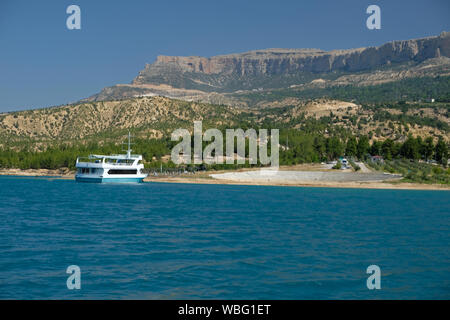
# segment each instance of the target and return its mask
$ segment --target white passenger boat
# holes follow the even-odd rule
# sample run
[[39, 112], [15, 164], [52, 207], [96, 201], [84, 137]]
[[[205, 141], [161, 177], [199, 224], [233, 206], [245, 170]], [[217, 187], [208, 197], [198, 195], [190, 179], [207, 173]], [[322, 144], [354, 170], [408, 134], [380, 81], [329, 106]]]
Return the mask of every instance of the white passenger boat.
[[118, 155], [91, 155], [86, 158], [77, 158], [76, 163], [77, 171], [75, 177], [78, 182], [119, 182], [138, 183], [143, 181], [143, 179], [147, 177], [147, 174], [141, 172], [144, 168], [142, 155], [132, 155], [130, 146], [131, 144], [131, 137], [129, 133], [128, 138], [128, 148], [126, 154]]

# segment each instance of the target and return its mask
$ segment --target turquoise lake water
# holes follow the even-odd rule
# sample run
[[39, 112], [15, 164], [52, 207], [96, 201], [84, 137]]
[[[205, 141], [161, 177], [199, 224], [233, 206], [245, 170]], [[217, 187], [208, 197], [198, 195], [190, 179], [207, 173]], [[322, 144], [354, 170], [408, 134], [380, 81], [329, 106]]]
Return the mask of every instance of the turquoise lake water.
[[[450, 299], [450, 191], [384, 190], [214, 185], [149, 183], [133, 185], [77, 183], [69, 180], [37, 178], [0, 177], [0, 299], [35, 299], [276, 299]], [[77, 264], [81, 269], [81, 290], [67, 290], [66, 267]], [[368, 290], [366, 268], [373, 263], [381, 268], [381, 290]]]

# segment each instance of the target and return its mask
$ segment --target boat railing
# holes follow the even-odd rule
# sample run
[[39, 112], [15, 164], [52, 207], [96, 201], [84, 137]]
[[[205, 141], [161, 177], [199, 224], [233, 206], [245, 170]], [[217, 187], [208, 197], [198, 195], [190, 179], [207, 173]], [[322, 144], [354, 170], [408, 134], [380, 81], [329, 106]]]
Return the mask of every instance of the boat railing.
[[135, 161], [134, 160], [127, 163], [128, 162], [117, 162], [116, 163], [117, 159], [109, 159], [107, 158], [103, 159], [87, 157], [81, 157], [77, 158], [77, 163], [85, 163], [102, 164], [102, 163], [114, 166], [131, 166], [133, 165]]
[[[122, 159], [127, 159], [124, 154], [112, 154], [108, 156], [105, 156], [105, 158], [112, 157], [120, 157]], [[130, 154], [131, 159], [136, 159], [142, 156], [143, 155], [135, 154]]]
[[77, 159], [77, 163], [81, 163], [79, 162], [86, 163], [102, 163], [102, 160], [100, 159], [91, 158], [87, 157], [80, 157], [78, 158]]
[[111, 162], [105, 161], [105, 164], [116, 166], [131, 166], [134, 164], [132, 163], [123, 163]]

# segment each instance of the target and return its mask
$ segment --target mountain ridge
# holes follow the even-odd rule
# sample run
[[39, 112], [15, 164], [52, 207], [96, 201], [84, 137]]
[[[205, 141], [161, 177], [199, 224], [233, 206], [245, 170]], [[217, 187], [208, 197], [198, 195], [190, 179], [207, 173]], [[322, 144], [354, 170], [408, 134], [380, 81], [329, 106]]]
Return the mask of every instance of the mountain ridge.
[[[217, 68], [212, 68], [207, 65], [216, 60], [229, 59], [237, 59], [241, 58], [261, 60], [275, 58], [279, 56], [286, 56], [286, 58], [313, 57], [325, 56], [331, 59], [338, 56], [356, 54], [371, 50], [380, 51], [392, 50], [394, 60], [400, 60], [409, 56], [396, 56], [395, 53], [399, 52], [408, 54], [411, 57], [417, 57], [419, 62], [429, 58], [444, 56], [450, 56], [450, 55], [449, 32], [442, 32], [439, 36], [435, 36], [408, 40], [396, 40], [388, 42], [380, 46], [374, 46], [346, 49], [336, 49], [328, 51], [314, 48], [301, 48], [297, 49], [281, 48], [271, 48], [238, 53], [219, 55], [210, 57], [192, 56], [177, 56], [159, 55], [153, 64], [146, 64], [146, 67], [161, 64], [177, 64], [181, 67], [185, 67], [187, 71], [205, 73], [218, 73], [223, 71]], [[339, 67], [341, 62], [330, 61], [330, 67], [334, 64]], [[447, 40], [441, 44], [435, 42], [445, 38]], [[431, 48], [425, 48], [431, 45]], [[191, 63], [193, 61], [199, 64]], [[424, 53], [421, 55], [417, 54]]]
[[[239, 106], [249, 106], [246, 102], [240, 100], [235, 94], [244, 91], [266, 90], [295, 87], [325, 85], [331, 87], [345, 84], [358, 85], [369, 85], [400, 80], [406, 78], [429, 76], [450, 75], [450, 32], [442, 32], [441, 35], [409, 40], [396, 40], [377, 46], [326, 51], [319, 49], [293, 49], [273, 48], [208, 57], [192, 56], [175, 56], [159, 55], [153, 63], [147, 64], [131, 82], [104, 88], [98, 93], [80, 101], [84, 102], [123, 99], [141, 96], [152, 96], [157, 95], [189, 101], [198, 101]], [[422, 68], [421, 64], [432, 66], [430, 69]]]

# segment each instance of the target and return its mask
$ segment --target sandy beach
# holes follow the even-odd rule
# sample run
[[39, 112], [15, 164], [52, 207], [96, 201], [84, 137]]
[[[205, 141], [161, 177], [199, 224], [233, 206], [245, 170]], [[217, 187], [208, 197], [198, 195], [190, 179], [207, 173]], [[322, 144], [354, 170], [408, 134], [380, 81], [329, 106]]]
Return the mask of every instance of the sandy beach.
[[186, 177], [181, 176], [177, 177], [154, 177], [145, 179], [145, 181], [150, 182], [173, 183], [202, 184], [242, 185], [269, 186], [309, 187], [345, 188], [383, 189], [393, 189], [416, 190], [450, 190], [450, 186], [434, 184], [405, 183], [403, 182], [338, 182], [316, 181], [288, 183], [288, 182], [283, 183], [277, 182], [264, 182], [260, 181], [256, 182], [245, 181], [220, 180], [204, 177]]
[[149, 176], [144, 180], [151, 182], [180, 183], [220, 184], [227, 185], [250, 185], [273, 186], [308, 187], [349, 188], [382, 189], [428, 190], [450, 190], [450, 186], [437, 184], [425, 184], [401, 182], [401, 176], [377, 172], [373, 172], [364, 165], [362, 172], [354, 172], [350, 170], [330, 170], [327, 165], [313, 164], [303, 164], [294, 166], [281, 166], [278, 171], [254, 169], [242, 169], [234, 171], [223, 171], [198, 173], [189, 175], [173, 176]]

